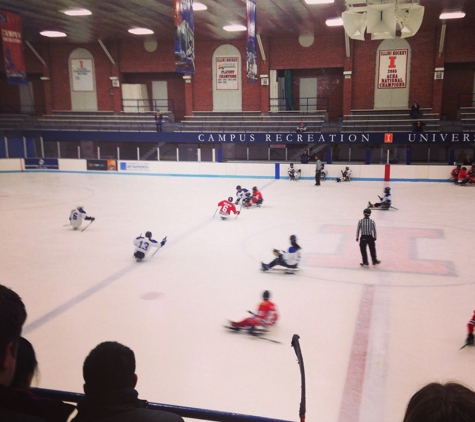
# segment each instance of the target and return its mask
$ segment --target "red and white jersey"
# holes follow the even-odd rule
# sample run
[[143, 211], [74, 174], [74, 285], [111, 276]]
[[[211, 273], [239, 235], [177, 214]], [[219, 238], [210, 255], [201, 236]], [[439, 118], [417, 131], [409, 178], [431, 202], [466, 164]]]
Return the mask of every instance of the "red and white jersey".
[[230, 214], [232, 211], [235, 215], [237, 212], [235, 205], [233, 203], [226, 200], [222, 200], [222, 201], [218, 203], [219, 211], [220, 213], [224, 213], [230, 215]]
[[257, 313], [257, 316], [263, 321], [264, 325], [273, 325], [278, 319], [278, 315], [275, 304], [268, 300], [264, 300], [259, 306]]
[[259, 200], [259, 199], [263, 199], [263, 197], [260, 191], [256, 190], [254, 191], [253, 192], [253, 202], [255, 202]]

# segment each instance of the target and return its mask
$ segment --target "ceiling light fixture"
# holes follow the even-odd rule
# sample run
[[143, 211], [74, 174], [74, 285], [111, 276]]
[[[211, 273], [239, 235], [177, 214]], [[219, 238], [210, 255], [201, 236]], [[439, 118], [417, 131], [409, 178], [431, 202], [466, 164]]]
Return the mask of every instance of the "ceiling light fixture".
[[325, 23], [326, 23], [326, 25], [330, 27], [337, 26], [343, 26], [343, 19], [341, 18], [329, 18], [331, 19], [327, 19]]
[[151, 30], [146, 28], [132, 28], [127, 31], [135, 35], [149, 35], [154, 33], [155, 32]]
[[414, 0], [407, 2], [396, 0], [386, 0], [382, 3], [381, 0], [345, 0], [347, 10], [342, 13], [342, 17], [345, 30], [349, 38], [361, 40], [365, 41], [365, 31], [370, 34], [372, 40], [391, 39], [395, 39], [397, 30], [400, 29], [400, 38], [405, 38], [413, 36], [418, 32], [422, 23], [424, 14], [424, 7], [419, 5], [419, 0]]
[[86, 9], [71, 9], [69, 10], [65, 10], [61, 12], [69, 16], [87, 16], [92, 14], [92, 12], [90, 10]]
[[329, 4], [334, 3], [334, 0], [305, 0], [306, 3], [311, 5], [318, 4]]
[[439, 19], [443, 20], [448, 19], [457, 19], [465, 17], [465, 12], [461, 11], [457, 11], [455, 12], [446, 12], [442, 13], [439, 17]]
[[229, 32], [247, 31], [247, 27], [242, 25], [226, 25], [228, 26], [224, 26], [223, 29]]
[[66, 33], [58, 31], [51, 31], [48, 30], [40, 32], [40, 35], [47, 37], [53, 37], [51, 38], [60, 37], [66, 37], [67, 35]]
[[193, 7], [193, 11], [200, 11], [207, 10], [207, 6], [204, 4], [197, 2], [193, 2], [192, 7]]

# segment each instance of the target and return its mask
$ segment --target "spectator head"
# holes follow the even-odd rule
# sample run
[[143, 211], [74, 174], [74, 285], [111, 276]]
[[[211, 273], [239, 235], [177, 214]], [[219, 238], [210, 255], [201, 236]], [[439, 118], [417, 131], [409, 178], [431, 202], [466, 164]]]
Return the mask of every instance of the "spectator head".
[[20, 297], [12, 290], [0, 284], [0, 385], [9, 386], [13, 378], [15, 370], [18, 341], [21, 335], [21, 331], [27, 315], [25, 307]]
[[19, 340], [15, 375], [9, 387], [15, 388], [28, 389], [31, 385], [32, 380], [36, 373], [37, 369], [37, 363], [35, 351], [31, 343], [22, 336]]
[[475, 392], [458, 383], [451, 382], [445, 384], [435, 383], [431, 383], [425, 386], [413, 395], [408, 404], [403, 422], [467, 422], [475, 420]]
[[115, 391], [128, 388], [134, 388], [137, 381], [137, 377], [135, 373], [135, 359], [134, 352], [129, 348], [117, 342], [103, 342], [94, 348], [85, 359], [83, 367], [84, 389], [86, 395], [103, 395]]

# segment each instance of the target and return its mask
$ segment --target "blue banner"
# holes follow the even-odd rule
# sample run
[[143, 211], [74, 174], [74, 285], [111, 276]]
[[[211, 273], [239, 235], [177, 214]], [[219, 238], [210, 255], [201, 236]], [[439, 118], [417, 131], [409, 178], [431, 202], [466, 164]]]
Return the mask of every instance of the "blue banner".
[[247, 0], [247, 36], [246, 51], [247, 73], [247, 79], [248, 83], [257, 84], [257, 60], [256, 37], [256, 3], [252, 0]]
[[326, 145], [330, 146], [340, 144], [366, 145], [381, 144], [397, 144], [401, 145], [422, 144], [471, 145], [475, 145], [475, 132], [438, 132], [416, 133], [407, 132], [385, 133], [305, 133], [290, 133], [238, 132], [234, 133], [202, 132], [146, 132], [76, 131], [43, 130], [36, 132], [36, 136], [41, 136], [46, 140], [73, 141], [87, 140], [94, 141], [127, 142], [135, 141], [140, 142], [149, 142], [217, 144], [236, 143], [289, 145], [293, 144], [308, 145]]
[[59, 170], [59, 168], [58, 159], [46, 158], [27, 158], [23, 161], [25, 161], [25, 169], [28, 170]]
[[176, 70], [177, 72], [195, 74], [195, 66], [194, 62], [195, 58], [194, 28], [193, 13], [193, 0], [175, 0], [174, 22], [175, 30], [175, 42], [174, 46]]

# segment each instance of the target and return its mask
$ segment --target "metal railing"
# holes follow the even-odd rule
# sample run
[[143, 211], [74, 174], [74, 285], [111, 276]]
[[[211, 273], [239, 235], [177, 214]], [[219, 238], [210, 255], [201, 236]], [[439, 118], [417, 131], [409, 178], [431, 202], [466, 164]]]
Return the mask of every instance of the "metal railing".
[[288, 98], [284, 97], [270, 98], [270, 110], [274, 112], [296, 111], [305, 112], [315, 112], [319, 110], [327, 111], [329, 108], [329, 97], [318, 97], [296, 97]]
[[122, 98], [122, 108], [124, 112], [147, 112], [159, 110], [163, 112], [169, 112], [174, 113], [174, 99], [132, 99]]
[[[147, 409], [171, 412], [180, 415], [181, 417], [185, 417], [202, 420], [222, 422], [290, 422], [290, 421], [235, 413], [195, 408], [148, 402]], [[59, 400], [71, 403], [78, 403], [84, 396], [84, 394], [37, 388], [32, 388], [32, 391], [39, 396], [45, 398]]]

